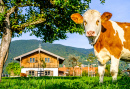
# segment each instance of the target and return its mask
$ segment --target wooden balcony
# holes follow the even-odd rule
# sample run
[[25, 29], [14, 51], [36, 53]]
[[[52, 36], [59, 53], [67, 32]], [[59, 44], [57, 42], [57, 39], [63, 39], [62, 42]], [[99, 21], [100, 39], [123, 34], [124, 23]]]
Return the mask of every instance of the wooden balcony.
[[[37, 63], [29, 63], [26, 65], [20, 65], [23, 66], [25, 68], [43, 68], [42, 63], [41, 65]], [[58, 68], [59, 66], [60, 65], [52, 64], [46, 64], [46, 67], [44, 68]]]

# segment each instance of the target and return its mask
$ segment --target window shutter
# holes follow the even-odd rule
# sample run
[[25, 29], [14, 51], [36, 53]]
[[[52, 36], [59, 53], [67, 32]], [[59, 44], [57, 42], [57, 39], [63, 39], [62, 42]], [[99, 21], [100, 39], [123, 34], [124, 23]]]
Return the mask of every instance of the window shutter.
[[30, 61], [29, 57], [27, 60], [27, 63], [31, 62]]
[[26, 71], [27, 77], [29, 75], [29, 71]]
[[30, 58], [30, 62], [34, 61], [32, 60], [34, 59]]
[[34, 71], [35, 75], [34, 73], [34, 76], [37, 76], [37, 71]]
[[51, 57], [50, 59], [50, 63], [53, 63], [53, 59]]
[[53, 76], [53, 71], [51, 71], [50, 76]]
[[48, 64], [50, 62], [50, 58], [48, 58]]
[[38, 58], [36, 56], [35, 60], [36, 58], [35, 63], [39, 62], [38, 61]]
[[47, 58], [45, 58], [45, 62], [47, 62]]

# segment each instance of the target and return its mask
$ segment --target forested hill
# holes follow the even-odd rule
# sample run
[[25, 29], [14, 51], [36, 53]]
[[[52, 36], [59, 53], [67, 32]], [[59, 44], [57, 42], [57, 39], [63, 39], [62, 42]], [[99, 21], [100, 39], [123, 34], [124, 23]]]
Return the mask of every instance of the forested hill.
[[[11, 62], [14, 61], [13, 58], [28, 52], [38, 48], [40, 43], [42, 47], [42, 49], [43, 49], [51, 52], [65, 58], [65, 60], [63, 64], [65, 64], [67, 67], [68, 62], [67, 59], [68, 61], [68, 56], [71, 55], [80, 56], [80, 57], [79, 61], [83, 63], [84, 64], [89, 64], [85, 61], [86, 59], [87, 54], [90, 54], [88, 53], [93, 52], [93, 49], [88, 49], [78, 48], [67, 46], [62, 45], [58, 44], [42, 43], [42, 41], [36, 40], [18, 40], [16, 41], [12, 41], [10, 45], [9, 54], [8, 58], [4, 66], [4, 68], [3, 72], [6, 73], [8, 73], [5, 70], [6, 65]], [[128, 67], [128, 65], [124, 62], [120, 62], [120, 66], [118, 66], [122, 69], [124, 69]]]
[[58, 44], [42, 43], [42, 41], [36, 40], [18, 40], [16, 41], [12, 41], [10, 45], [9, 54], [8, 60], [6, 62], [7, 65], [8, 63], [14, 61], [13, 58], [15, 57], [23, 54], [38, 48], [40, 43], [42, 47], [42, 49], [44, 49], [60, 56], [64, 57], [66, 60], [64, 63], [65, 64], [69, 55], [73, 55], [80, 56], [80, 62], [85, 63], [86, 56], [89, 52], [93, 52], [93, 49], [88, 49], [78, 48], [67, 46], [65, 46]]

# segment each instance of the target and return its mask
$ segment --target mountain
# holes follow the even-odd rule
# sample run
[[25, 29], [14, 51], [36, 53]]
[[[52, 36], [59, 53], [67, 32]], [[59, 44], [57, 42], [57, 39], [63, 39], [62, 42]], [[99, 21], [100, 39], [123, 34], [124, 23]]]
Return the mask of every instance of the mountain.
[[[67, 46], [66, 46], [59, 44], [43, 43], [42, 41], [36, 40], [15, 40], [17, 41], [12, 41], [10, 45], [9, 51], [9, 55], [7, 60], [4, 66], [3, 72], [6, 73], [8, 73], [5, 70], [6, 67], [8, 63], [12, 62], [14, 61], [14, 62], [18, 62], [19, 61], [15, 61], [13, 59], [13, 58], [28, 52], [38, 48], [40, 43], [42, 47], [42, 49], [43, 49], [53, 53], [60, 56], [65, 58], [65, 61], [62, 63], [65, 64], [67, 67], [68, 63], [68, 56], [71, 55], [79, 56], [80, 57], [79, 62], [83, 62], [81, 63], [86, 65], [89, 63], [85, 61], [86, 59], [86, 57], [91, 51], [93, 54], [94, 50], [92, 49], [88, 49], [78, 48]], [[122, 70], [126, 69], [130, 66], [125, 62], [121, 61], [120, 62], [119, 68]], [[110, 60], [109, 62], [106, 63], [109, 64], [110, 64]], [[95, 61], [97, 61], [96, 59]], [[60, 66], [62, 66], [61, 64]]]
[[93, 49], [88, 49], [78, 48], [67, 46], [66, 46], [59, 44], [43, 43], [42, 41], [36, 40], [15, 40], [17, 41], [12, 41], [10, 45], [9, 51], [9, 55], [7, 60], [4, 66], [4, 70], [5, 72], [5, 68], [7, 64], [14, 61], [13, 58], [28, 52], [38, 48], [40, 43], [42, 47], [42, 49], [43, 49], [53, 53], [60, 56], [65, 58], [65, 60], [63, 64], [68, 64], [67, 61], [69, 55], [71, 55], [80, 56], [80, 57], [79, 61], [83, 63], [83, 64], [87, 64], [86, 60], [85, 62], [87, 54], [90, 54], [88, 53], [93, 52]]

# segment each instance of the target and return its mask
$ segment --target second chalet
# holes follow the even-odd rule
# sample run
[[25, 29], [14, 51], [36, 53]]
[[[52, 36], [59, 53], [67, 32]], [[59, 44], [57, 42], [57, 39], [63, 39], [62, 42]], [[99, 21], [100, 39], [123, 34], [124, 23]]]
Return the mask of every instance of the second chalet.
[[14, 60], [20, 61], [20, 66], [22, 67], [21, 72], [22, 73], [28, 74], [26, 75], [29, 76], [29, 75], [32, 76], [58, 76], [58, 72], [59, 64], [62, 64], [65, 59], [65, 58], [59, 56], [43, 49], [40, 47], [36, 49], [27, 53], [21, 55], [14, 58]]

